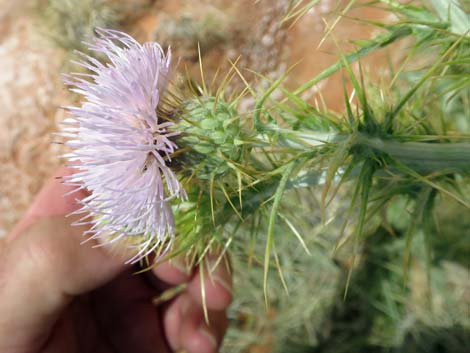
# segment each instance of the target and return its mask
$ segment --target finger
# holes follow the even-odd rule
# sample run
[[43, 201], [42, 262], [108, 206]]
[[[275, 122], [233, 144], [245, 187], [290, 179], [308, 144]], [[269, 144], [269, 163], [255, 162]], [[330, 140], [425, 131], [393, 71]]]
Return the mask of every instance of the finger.
[[189, 353], [215, 353], [220, 345], [227, 326], [227, 320], [225, 311], [208, 311], [208, 322], [206, 322], [204, 316], [202, 308], [194, 302], [189, 306], [189, 310], [185, 313], [183, 313], [183, 319], [180, 334], [181, 347]]
[[192, 270], [188, 266], [185, 261], [183, 257], [177, 257], [169, 260], [153, 268], [152, 269], [152, 273], [159, 279], [171, 285], [176, 285], [188, 282], [190, 279], [192, 274]]
[[[217, 257], [209, 257], [204, 264], [204, 271], [201, 277], [201, 269], [197, 270], [196, 274], [192, 279], [188, 285], [188, 290], [193, 298], [200, 306], [205, 305], [211, 310], [222, 310], [228, 307], [232, 300], [232, 278], [228, 264], [228, 262], [224, 257], [220, 262]], [[204, 286], [204, 292], [202, 289], [202, 283]]]
[[209, 321], [208, 323], [204, 320], [199, 321], [199, 325], [195, 326], [191, 324], [191, 320], [185, 321], [181, 331], [183, 343], [183, 347], [190, 353], [215, 353], [221, 345], [228, 326], [228, 320], [225, 311], [209, 311]]
[[191, 305], [195, 304], [191, 301], [191, 297], [186, 293], [180, 295], [166, 307], [163, 313], [163, 323], [165, 335], [168, 343], [173, 351], [178, 351], [182, 349], [180, 337], [181, 329], [185, 316], [189, 309]]
[[136, 353], [151, 353], [155, 352], [168, 353], [169, 351], [163, 336], [163, 331], [159, 315], [152, 303], [152, 298], [156, 293], [151, 287], [147, 286], [141, 275], [136, 275], [127, 270], [119, 277], [93, 293], [93, 307], [96, 318], [102, 331], [116, 352], [123, 353], [131, 352]]
[[23, 234], [7, 243], [3, 252], [0, 256], [0, 319], [0, 352], [14, 352], [15, 345], [19, 342], [37, 347], [46, 340], [58, 316], [75, 295], [82, 294], [100, 286], [109, 281], [124, 269], [123, 259], [110, 255], [104, 249], [92, 249], [93, 241], [81, 245], [84, 228], [71, 226], [70, 221], [61, 216], [42, 220]]
[[209, 321], [209, 325], [205, 321], [203, 311], [200, 305], [194, 301], [192, 297], [188, 293], [184, 293], [172, 302], [164, 314], [163, 319], [166, 336], [171, 348], [175, 351], [183, 349], [189, 353], [207, 353], [216, 352], [222, 341], [224, 335], [227, 328], [228, 322], [225, 311], [208, 311]]
[[74, 172], [71, 168], [63, 167], [55, 173], [53, 178], [46, 183], [36, 197], [32, 204], [19, 222], [15, 226], [6, 239], [11, 239], [23, 232], [34, 223], [43, 218], [68, 214], [76, 210], [81, 206], [75, 200], [85, 198], [88, 194], [84, 189], [71, 193], [76, 187], [68, 186], [63, 184], [62, 177], [70, 175]]

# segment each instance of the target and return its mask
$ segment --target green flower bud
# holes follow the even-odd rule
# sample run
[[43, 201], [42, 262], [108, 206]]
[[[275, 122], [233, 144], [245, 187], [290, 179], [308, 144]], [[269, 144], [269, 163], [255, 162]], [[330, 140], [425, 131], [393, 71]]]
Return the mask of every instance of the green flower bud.
[[208, 179], [212, 173], [216, 176], [224, 174], [230, 169], [228, 161], [239, 162], [242, 156], [242, 148], [239, 143], [242, 138], [242, 131], [237, 111], [222, 99], [208, 96], [193, 98], [185, 104], [183, 117], [178, 125], [178, 129], [181, 133], [178, 143], [180, 147], [190, 147], [194, 153], [189, 153], [189, 159], [200, 166], [198, 176], [203, 179]]

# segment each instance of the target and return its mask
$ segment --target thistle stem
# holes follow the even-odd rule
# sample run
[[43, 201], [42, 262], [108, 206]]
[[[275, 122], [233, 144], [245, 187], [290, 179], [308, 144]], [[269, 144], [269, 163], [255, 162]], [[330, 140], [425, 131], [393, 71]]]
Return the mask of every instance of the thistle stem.
[[[384, 153], [401, 163], [420, 173], [429, 173], [446, 171], [453, 172], [470, 172], [470, 143], [466, 142], [437, 142], [433, 143], [425, 142], [403, 142], [393, 138], [393, 135], [388, 138], [373, 137], [363, 133], [356, 133], [354, 137], [351, 146], [365, 146]], [[316, 133], [279, 130], [289, 143], [290, 147], [303, 148], [318, 148], [325, 144], [339, 144], [349, 139], [351, 135], [340, 133]]]
[[357, 137], [356, 144], [371, 147], [376, 150], [383, 152], [400, 162], [418, 171], [425, 172], [441, 172], [444, 170], [470, 172], [470, 143], [441, 143], [411, 142], [402, 142], [391, 139], [386, 139], [368, 136], [360, 133]]

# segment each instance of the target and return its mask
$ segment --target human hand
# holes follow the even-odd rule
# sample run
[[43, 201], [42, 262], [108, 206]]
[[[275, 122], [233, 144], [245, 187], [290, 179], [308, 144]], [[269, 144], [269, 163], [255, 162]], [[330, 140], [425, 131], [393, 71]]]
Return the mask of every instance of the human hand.
[[[86, 196], [78, 193], [63, 197], [69, 189], [56, 180], [44, 187], [27, 213], [7, 238], [0, 240], [0, 352], [11, 353], [105, 353], [109, 352], [130, 353], [143, 353], [150, 352], [167, 353], [182, 350], [189, 353], [216, 353], [227, 327], [227, 319], [225, 311], [231, 300], [231, 276], [222, 261], [211, 275], [204, 274], [204, 286], [210, 324], [205, 323], [201, 295], [201, 277], [197, 270], [189, 274], [175, 261], [167, 262], [143, 274], [135, 275], [135, 268], [124, 265], [124, 260], [118, 256], [113, 256], [103, 248], [92, 248], [93, 242], [82, 244], [84, 228], [70, 226], [70, 219], [63, 217], [75, 209], [73, 199]], [[151, 301], [170, 287], [183, 284], [184, 289], [172, 300], [156, 307]]]

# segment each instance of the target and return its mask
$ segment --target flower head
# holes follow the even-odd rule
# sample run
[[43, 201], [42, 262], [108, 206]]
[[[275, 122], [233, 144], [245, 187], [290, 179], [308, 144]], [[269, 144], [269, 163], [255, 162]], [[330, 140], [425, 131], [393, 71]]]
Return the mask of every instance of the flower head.
[[162, 94], [167, 86], [171, 56], [170, 49], [166, 55], [158, 43], [151, 42], [141, 45], [127, 34], [113, 30], [98, 29], [96, 38], [89, 45], [89, 49], [108, 59], [102, 61], [81, 53], [82, 60], [78, 64], [89, 70], [89, 74], [77, 73], [65, 76], [65, 81], [73, 91], [84, 96], [84, 102], [78, 107], [66, 107], [71, 114], [64, 122], [65, 126], [62, 135], [68, 138], [67, 144], [74, 150], [65, 156], [78, 171], [64, 181], [68, 184], [87, 189], [91, 192], [90, 196], [80, 201], [82, 206], [78, 213], [85, 214], [82, 221], [93, 225], [89, 231], [91, 238], [100, 238], [113, 242], [125, 237], [137, 236], [137, 250], [129, 262], [136, 262], [154, 251], [170, 245], [175, 233], [173, 215], [169, 201], [175, 198], [185, 198], [186, 194], [175, 174], [168, 165], [177, 146], [171, 139], [179, 133], [168, 130], [172, 123], [158, 116], [157, 109]]

